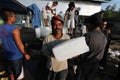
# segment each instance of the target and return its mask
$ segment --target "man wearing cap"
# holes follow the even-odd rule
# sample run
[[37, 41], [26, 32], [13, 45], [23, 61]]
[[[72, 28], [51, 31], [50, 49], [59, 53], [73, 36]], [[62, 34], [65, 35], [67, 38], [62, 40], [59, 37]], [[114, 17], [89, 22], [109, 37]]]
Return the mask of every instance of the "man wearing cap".
[[63, 28], [63, 22], [62, 17], [58, 15], [59, 16], [53, 16], [51, 21], [52, 29], [52, 33], [46, 36], [43, 42], [42, 51], [43, 54], [47, 56], [48, 60], [47, 63], [47, 68], [49, 69], [48, 80], [66, 80], [67, 75], [68, 71], [67, 68], [68, 70], [68, 65], [67, 60], [61, 61], [56, 60], [52, 52], [52, 48], [56, 46], [56, 45], [61, 43], [65, 41], [70, 39], [70, 38], [67, 34], [63, 34], [62, 30]]
[[104, 52], [107, 41], [106, 37], [105, 36], [101, 31], [100, 29], [102, 21], [101, 14], [97, 13], [91, 16], [86, 19], [87, 21], [86, 20], [88, 31], [89, 32], [84, 35], [86, 40], [86, 42], [90, 49], [89, 52], [85, 53], [84, 54], [79, 56], [76, 60], [78, 60], [79, 58], [78, 65], [79, 63], [77, 71], [76, 76], [77, 79], [74, 80], [96, 80], [97, 72], [98, 72], [99, 64], [100, 61], [103, 57]]

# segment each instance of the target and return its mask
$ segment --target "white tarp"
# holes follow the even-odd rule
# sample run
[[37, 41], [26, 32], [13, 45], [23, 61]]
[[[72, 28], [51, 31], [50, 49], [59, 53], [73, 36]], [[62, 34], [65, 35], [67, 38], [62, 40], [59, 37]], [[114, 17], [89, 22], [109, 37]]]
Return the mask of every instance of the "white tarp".
[[[80, 15], [89, 16], [97, 12], [101, 11], [101, 3], [88, 2], [84, 1], [85, 2], [80, 1], [76, 1], [78, 2], [75, 2], [76, 6], [81, 8]], [[38, 6], [41, 11], [43, 7], [49, 2], [50, 2], [50, 0], [46, 1], [48, 0], [45, 1], [41, 0], [18, 0], [19, 2], [26, 6], [28, 6], [34, 3]], [[56, 9], [57, 11], [55, 12], [59, 13], [61, 10], [64, 14], [66, 10], [68, 7], [68, 3], [71, 1], [58, 1], [59, 3]]]

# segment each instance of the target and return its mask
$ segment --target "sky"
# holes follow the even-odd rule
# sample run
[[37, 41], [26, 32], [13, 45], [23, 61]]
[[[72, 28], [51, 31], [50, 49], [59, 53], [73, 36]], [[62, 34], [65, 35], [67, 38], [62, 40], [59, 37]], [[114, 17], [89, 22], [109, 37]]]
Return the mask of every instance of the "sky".
[[116, 10], [120, 8], [120, 0], [111, 0], [110, 2], [106, 3], [102, 3], [102, 9], [104, 10], [108, 5], [112, 5], [116, 4]]

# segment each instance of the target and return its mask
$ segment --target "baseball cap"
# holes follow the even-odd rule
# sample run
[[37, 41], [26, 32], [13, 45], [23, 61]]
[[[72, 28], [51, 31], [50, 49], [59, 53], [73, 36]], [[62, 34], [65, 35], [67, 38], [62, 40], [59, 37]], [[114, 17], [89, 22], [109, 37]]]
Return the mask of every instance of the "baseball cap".
[[58, 15], [54, 16], [53, 15], [51, 22], [52, 24], [53, 21], [58, 20], [62, 22], [63, 25], [63, 20], [62, 16]]

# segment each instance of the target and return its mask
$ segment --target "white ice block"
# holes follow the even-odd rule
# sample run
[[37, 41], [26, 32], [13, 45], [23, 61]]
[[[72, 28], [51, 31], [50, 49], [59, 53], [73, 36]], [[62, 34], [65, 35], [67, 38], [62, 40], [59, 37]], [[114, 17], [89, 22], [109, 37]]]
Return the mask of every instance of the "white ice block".
[[74, 57], [89, 51], [89, 48], [87, 44], [86, 43], [85, 37], [77, 37], [79, 38], [75, 38], [64, 42], [56, 46], [52, 49], [54, 55], [57, 60], [61, 61]]
[[52, 32], [52, 29], [49, 27], [42, 27], [42, 26], [39, 28], [35, 28], [35, 32], [36, 38], [44, 37]]
[[40, 38], [41, 33], [40, 32], [40, 28], [35, 28], [35, 32], [36, 38]]
[[40, 33], [41, 35], [39, 36], [44, 37], [49, 34], [53, 32], [52, 31], [51, 27], [41, 27], [40, 29]]

